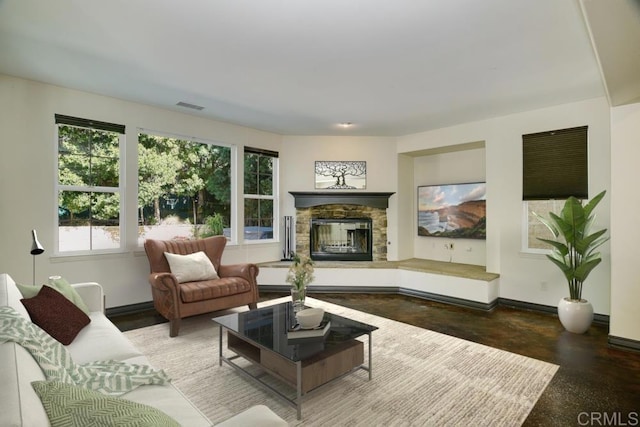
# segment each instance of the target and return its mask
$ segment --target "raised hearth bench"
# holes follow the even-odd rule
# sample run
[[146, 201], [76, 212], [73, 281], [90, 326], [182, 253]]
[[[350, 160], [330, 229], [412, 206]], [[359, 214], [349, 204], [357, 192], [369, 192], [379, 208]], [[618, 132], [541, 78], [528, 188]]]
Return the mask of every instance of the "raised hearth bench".
[[[497, 306], [499, 297], [499, 274], [489, 273], [481, 266], [420, 259], [411, 259], [402, 261], [375, 261], [371, 262], [355, 261], [315, 261], [315, 278], [308, 292], [392, 293], [410, 296], [489, 311]], [[285, 280], [290, 261], [278, 261], [258, 264], [260, 268], [259, 282], [261, 290], [283, 291], [287, 292], [290, 287]]]

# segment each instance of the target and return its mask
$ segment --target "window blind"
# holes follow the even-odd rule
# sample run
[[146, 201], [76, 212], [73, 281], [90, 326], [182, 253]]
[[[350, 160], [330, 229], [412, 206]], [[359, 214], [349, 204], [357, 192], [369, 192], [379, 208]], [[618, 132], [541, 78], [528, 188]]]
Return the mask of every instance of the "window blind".
[[265, 156], [277, 158], [279, 157], [279, 153], [278, 152], [264, 149], [249, 147], [244, 146], [244, 153], [247, 154], [247, 153], [254, 154], [259, 154]]
[[123, 134], [125, 133], [125, 125], [114, 124], [95, 120], [86, 119], [63, 115], [55, 114], [55, 123], [87, 128], [95, 129]]
[[578, 127], [523, 135], [523, 200], [535, 200], [566, 199], [571, 196], [583, 199], [588, 199], [588, 173], [587, 134], [588, 126]]

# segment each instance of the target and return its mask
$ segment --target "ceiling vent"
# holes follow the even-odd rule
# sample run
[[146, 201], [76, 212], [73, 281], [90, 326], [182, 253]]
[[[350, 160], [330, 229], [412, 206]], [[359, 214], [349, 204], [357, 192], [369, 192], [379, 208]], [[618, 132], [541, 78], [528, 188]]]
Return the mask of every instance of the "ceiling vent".
[[192, 109], [200, 111], [204, 109], [204, 107], [188, 103], [184, 102], [179, 102], [175, 105], [180, 106], [186, 108]]

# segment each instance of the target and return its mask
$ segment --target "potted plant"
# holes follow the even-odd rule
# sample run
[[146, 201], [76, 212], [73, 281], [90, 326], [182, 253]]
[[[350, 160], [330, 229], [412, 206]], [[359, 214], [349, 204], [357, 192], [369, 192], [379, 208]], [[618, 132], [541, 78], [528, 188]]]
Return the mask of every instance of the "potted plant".
[[313, 261], [308, 257], [299, 255], [295, 253], [293, 255], [293, 260], [286, 277], [286, 282], [291, 285], [291, 294], [295, 312], [303, 309], [306, 295], [306, 286], [314, 280], [314, 272]]
[[587, 331], [593, 319], [593, 309], [591, 304], [582, 297], [583, 284], [591, 272], [601, 261], [600, 253], [594, 251], [609, 239], [603, 235], [608, 231], [604, 229], [592, 233], [591, 228], [595, 218], [593, 211], [605, 195], [606, 191], [602, 191], [584, 206], [581, 201], [574, 197], [567, 199], [559, 216], [550, 212], [547, 220], [538, 214], [534, 214], [551, 232], [556, 240], [538, 238], [542, 241], [552, 246], [552, 253], [546, 256], [564, 273], [569, 287], [569, 296], [560, 300], [558, 307], [558, 314], [561, 322], [567, 331], [578, 333], [583, 333]]

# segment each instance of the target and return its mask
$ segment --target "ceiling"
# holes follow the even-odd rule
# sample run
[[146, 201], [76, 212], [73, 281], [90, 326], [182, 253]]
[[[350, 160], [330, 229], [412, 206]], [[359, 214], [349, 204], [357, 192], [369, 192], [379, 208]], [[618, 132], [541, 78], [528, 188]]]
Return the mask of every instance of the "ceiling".
[[[0, 73], [160, 107], [288, 135], [359, 135], [396, 136], [606, 95], [613, 105], [640, 101], [640, 23], [636, 0], [169, 0], [0, 0]], [[205, 107], [200, 111], [177, 106], [178, 101]], [[350, 121], [354, 125], [344, 129], [337, 124]]]

